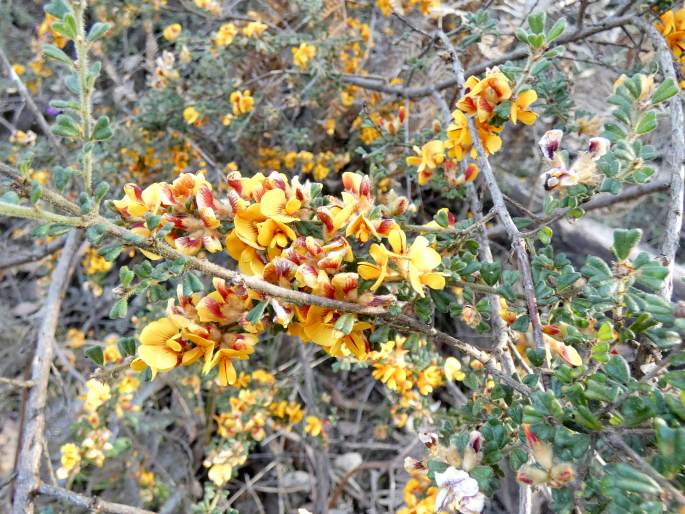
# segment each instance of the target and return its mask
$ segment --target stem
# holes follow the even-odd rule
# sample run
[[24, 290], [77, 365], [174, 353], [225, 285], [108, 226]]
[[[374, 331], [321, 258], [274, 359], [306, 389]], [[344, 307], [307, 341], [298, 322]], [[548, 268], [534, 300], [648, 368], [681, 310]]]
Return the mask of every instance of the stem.
[[55, 223], [78, 226], [84, 222], [79, 217], [73, 216], [64, 216], [40, 209], [36, 207], [21, 206], [0, 201], [0, 214], [7, 216], [20, 218], [29, 219], [51, 223]]
[[78, 60], [80, 107], [80, 112], [82, 135], [84, 143], [83, 158], [83, 176], [85, 189], [88, 195], [92, 195], [93, 189], [92, 170], [92, 147], [85, 149], [92, 136], [92, 122], [91, 109], [92, 111], [91, 99], [92, 89], [88, 83], [88, 48], [87, 37], [85, 29], [85, 13], [87, 6], [87, 0], [79, 0], [75, 7], [75, 11], [77, 19], [77, 36], [75, 44]]

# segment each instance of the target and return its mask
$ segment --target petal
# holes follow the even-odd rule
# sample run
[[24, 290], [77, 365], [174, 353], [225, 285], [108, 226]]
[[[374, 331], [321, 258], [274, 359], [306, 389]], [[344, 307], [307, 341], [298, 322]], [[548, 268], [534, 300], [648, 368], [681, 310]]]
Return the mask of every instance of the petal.
[[142, 331], [139, 337], [141, 344], [151, 346], [155, 345], [162, 346], [166, 343], [166, 341], [178, 333], [178, 327], [168, 318], [162, 318], [147, 325]]
[[162, 371], [167, 371], [176, 367], [178, 360], [178, 354], [165, 346], [157, 346], [141, 345], [138, 350], [139, 356], [149, 367]]
[[421, 282], [425, 285], [432, 289], [439, 290], [444, 289], [445, 285], [445, 277], [441, 273], [435, 272], [426, 273], [421, 276]]

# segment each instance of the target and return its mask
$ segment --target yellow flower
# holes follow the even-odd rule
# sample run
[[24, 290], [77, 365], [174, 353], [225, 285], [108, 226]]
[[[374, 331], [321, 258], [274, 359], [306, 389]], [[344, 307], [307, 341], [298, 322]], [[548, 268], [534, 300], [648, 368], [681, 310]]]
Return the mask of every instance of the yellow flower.
[[229, 22], [221, 25], [219, 29], [214, 36], [215, 43], [219, 46], [226, 46], [230, 45], [233, 41], [234, 37], [238, 34], [238, 29], [234, 24]]
[[527, 125], [532, 125], [537, 119], [538, 115], [529, 109], [530, 105], [537, 100], [537, 93], [531, 89], [520, 93], [511, 105], [510, 118], [513, 124], [517, 124], [518, 120]]
[[173, 41], [179, 37], [182, 31], [182, 27], [178, 22], [173, 24], [169, 25], [164, 29], [163, 34], [164, 38], [169, 41]]
[[260, 202], [262, 214], [268, 218], [283, 223], [288, 223], [299, 220], [297, 216], [295, 216], [302, 206], [301, 201], [296, 198], [287, 198], [285, 192], [281, 189], [276, 189], [268, 190], [262, 197]]
[[452, 122], [447, 129], [447, 135], [448, 139], [445, 143], [445, 147], [447, 148], [449, 157], [460, 162], [464, 157], [472, 148], [472, 141], [466, 115], [461, 110], [456, 110], [452, 112]]
[[675, 57], [678, 58], [685, 53], [685, 7], [675, 12], [670, 10], [661, 15], [660, 20], [656, 25], [657, 30], [664, 36]]
[[291, 51], [293, 55], [294, 63], [302, 70], [306, 69], [310, 60], [316, 55], [316, 47], [310, 44], [306, 43], [302, 43], [296, 48], [292, 48]]
[[67, 333], [68, 346], [73, 349], [77, 349], [81, 347], [85, 344], [85, 334], [81, 330], [74, 328], [70, 328]]
[[484, 79], [479, 81], [474, 77], [469, 77], [466, 83], [466, 88], [468, 92], [457, 102], [457, 108], [469, 116], [476, 116], [476, 119], [481, 122], [486, 122], [493, 116], [495, 108], [498, 104], [511, 98], [512, 92], [509, 80], [504, 74], [498, 71], [492, 71], [486, 75]]
[[183, 113], [183, 117], [187, 125], [192, 125], [197, 121], [199, 117], [199, 112], [193, 106], [189, 106], [184, 109]]
[[79, 449], [74, 443], [66, 443], [60, 448], [61, 456], [60, 463], [61, 461], [61, 466], [57, 471], [57, 478], [61, 480], [68, 478], [70, 472], [78, 467], [81, 461], [81, 457]]
[[125, 196], [120, 200], [114, 200], [112, 203], [124, 218], [132, 217], [137, 218], [142, 218], [148, 212], [156, 214], [162, 202], [160, 187], [158, 183], [153, 183], [144, 190], [135, 184], [128, 183], [124, 187]]
[[233, 113], [234, 115], [239, 116], [247, 113], [253, 110], [254, 103], [254, 99], [251, 95], [251, 90], [244, 90], [243, 92], [235, 91], [231, 93], [229, 99], [232, 105]]
[[243, 34], [247, 37], [254, 37], [259, 38], [262, 34], [267, 28], [268, 26], [258, 21], [254, 21], [248, 23], [243, 29]]
[[254, 352], [253, 346], [257, 341], [257, 337], [253, 334], [233, 334], [232, 333], [224, 335], [225, 341], [222, 347], [214, 354], [212, 358], [207, 360], [203, 369], [203, 373], [207, 373], [213, 368], [218, 366], [218, 378], [219, 382], [222, 386], [233, 385], [237, 378], [237, 374], [232, 362], [234, 359], [241, 360], [247, 360], [250, 354]]
[[109, 385], [103, 383], [95, 379], [89, 379], [86, 384], [87, 391], [84, 397], [84, 410], [90, 413], [94, 413], [100, 406], [111, 398], [110, 389]]
[[20, 76], [24, 74], [26, 69], [24, 65], [17, 63], [16, 63], [12, 65], [12, 69], [16, 75]]
[[37, 139], [36, 133], [30, 130], [27, 131], [17, 130], [13, 133], [12, 133], [9, 139], [10, 143], [15, 144], [27, 146], [35, 143]]
[[418, 166], [419, 184], [424, 185], [429, 181], [432, 175], [432, 170], [442, 163], [444, 159], [445, 149], [442, 141], [438, 140], [434, 140], [425, 144], [420, 148], [414, 145], [414, 150], [418, 156], [411, 156], [406, 158], [407, 165]]
[[[378, 288], [384, 280], [395, 280], [400, 276], [409, 280], [413, 288], [420, 296], [424, 298], [423, 284], [433, 289], [443, 289], [445, 285], [445, 278], [441, 273], [431, 271], [441, 264], [441, 258], [439, 253], [429, 246], [428, 240], [424, 236], [419, 236], [415, 239], [410, 248], [407, 248], [406, 235], [401, 229], [395, 228], [390, 231], [388, 239], [392, 252], [388, 251], [383, 245], [371, 245], [370, 254], [376, 261], [376, 265], [366, 262], [359, 263], [358, 271], [361, 277], [368, 280], [376, 278], [376, 283], [372, 286], [371, 290]], [[398, 267], [398, 273], [388, 269], [389, 262], [393, 262]]]
[[265, 370], [261, 369], [256, 369], [258, 370], [253, 371], [251, 375], [252, 380], [254, 380], [259, 383], [263, 385], [272, 385], [275, 383], [275, 379], [274, 375]]
[[314, 437], [318, 437], [322, 433], [323, 429], [323, 425], [322, 420], [314, 416], [307, 416], [305, 423], [304, 431]]
[[419, 391], [424, 396], [431, 393], [435, 387], [437, 387], [443, 383], [443, 376], [442, 372], [438, 366], [432, 365], [420, 371], [416, 384]]
[[334, 135], [336, 126], [336, 120], [333, 118], [329, 118], [325, 120], [323, 125], [327, 135], [332, 136]]
[[461, 369], [461, 362], [454, 357], [448, 357], [445, 361], [443, 368], [444, 374], [448, 381], [462, 381], [465, 377], [465, 373]]
[[173, 315], [152, 322], [145, 327], [139, 337], [141, 344], [138, 349], [139, 358], [152, 370], [153, 376], [158, 371], [168, 371], [177, 366], [181, 360], [182, 346], [180, 342], [182, 328], [188, 326], [189, 322], [181, 316]]
[[304, 411], [302, 407], [299, 403], [295, 402], [289, 402], [285, 408], [285, 413], [288, 417], [291, 424], [296, 424], [303, 420], [304, 415]]
[[232, 122], [234, 118], [234, 116], [230, 113], [225, 115], [224, 116], [222, 119], [222, 124], [225, 126], [229, 126]]
[[122, 356], [118, 348], [116, 341], [116, 337], [112, 337], [105, 340], [106, 344], [105, 348], [103, 352], [105, 364], [110, 363], [115, 363], [121, 360]]

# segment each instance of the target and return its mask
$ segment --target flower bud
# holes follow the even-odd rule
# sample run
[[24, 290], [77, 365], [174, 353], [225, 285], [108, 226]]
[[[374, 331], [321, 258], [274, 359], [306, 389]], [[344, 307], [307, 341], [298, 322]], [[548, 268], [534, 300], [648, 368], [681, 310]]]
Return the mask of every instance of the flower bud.
[[517, 472], [516, 480], [522, 484], [531, 485], [539, 485], [547, 482], [549, 475], [546, 471], [532, 464], [525, 464]]
[[549, 485], [554, 488], [562, 487], [573, 481], [575, 477], [574, 469], [570, 464], [566, 463], [561, 463], [556, 465], [551, 469], [550, 476]]

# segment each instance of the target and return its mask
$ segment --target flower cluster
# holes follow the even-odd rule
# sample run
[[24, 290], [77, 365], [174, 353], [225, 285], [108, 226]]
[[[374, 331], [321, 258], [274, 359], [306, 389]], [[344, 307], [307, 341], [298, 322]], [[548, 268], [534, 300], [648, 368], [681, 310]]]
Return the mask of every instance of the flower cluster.
[[[418, 167], [419, 184], [424, 185], [429, 181], [438, 167], [443, 164], [447, 175], [456, 168], [455, 163], [462, 161], [467, 157], [475, 158], [476, 154], [468, 118], [473, 118], [480, 142], [486, 154], [494, 154], [502, 148], [502, 140], [499, 134], [503, 129], [503, 124], [508, 118], [514, 125], [519, 121], [527, 125], [533, 124], [538, 116], [529, 108], [537, 99], [537, 93], [532, 89], [518, 91], [515, 96], [510, 79], [495, 67], [486, 73], [483, 80], [471, 75], [465, 82], [465, 95], [456, 102], [457, 109], [451, 113], [452, 119], [446, 133], [446, 140], [432, 140], [422, 146], [414, 148], [417, 156], [407, 157], [407, 164]], [[476, 180], [478, 169], [475, 164], [466, 162], [463, 169], [463, 174], [458, 183]]]
[[[228, 175], [226, 197], [217, 197], [203, 175], [183, 174], [172, 183], [155, 183], [143, 190], [134, 184], [125, 186], [125, 197], [112, 203], [129, 227], [140, 237], [160, 236], [185, 255], [195, 255], [203, 249], [213, 254], [225, 248], [245, 275], [256, 276], [285, 288], [307, 292], [323, 298], [357, 303], [363, 306], [383, 306], [393, 302], [393, 296], [374, 294], [382, 285], [392, 291], [393, 284], [408, 282], [417, 296], [424, 297], [424, 286], [441, 290], [445, 285], [445, 277], [435, 269], [441, 265], [441, 256], [422, 235], [410, 243], [396, 222], [381, 216], [401, 213], [407, 204], [399, 199], [394, 205], [375, 206], [368, 177], [348, 172], [342, 175], [344, 190], [340, 197], [320, 198], [318, 187], [275, 172], [246, 178], [235, 170]], [[204, 360], [204, 373], [218, 367], [220, 384], [234, 384], [238, 375], [232, 361], [247, 359], [254, 350], [258, 333], [275, 323], [307, 342], [315, 342], [333, 356], [352, 355], [363, 361], [371, 349], [365, 332], [373, 326], [351, 314], [343, 314], [319, 305], [296, 305], [275, 298], [265, 299], [255, 292], [215, 277], [213, 292], [204, 297], [178, 295], [178, 303], [170, 301], [166, 316], [147, 325], [140, 334], [139, 358], [133, 364], [136, 369], [151, 368], [153, 373]], [[374, 262], [361, 262], [355, 266], [352, 245], [348, 237], [360, 244], [387, 238], [388, 243], [372, 243], [368, 251]], [[373, 282], [369, 291], [360, 292], [360, 277]], [[320, 237], [302, 234], [303, 229], [319, 231]], [[253, 320], [248, 313], [254, 308], [261, 308]], [[158, 259], [156, 254], [145, 250], [147, 258]], [[267, 303], [273, 309], [273, 316], [266, 309]], [[228, 232], [223, 243], [221, 234]]]

